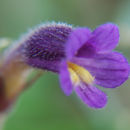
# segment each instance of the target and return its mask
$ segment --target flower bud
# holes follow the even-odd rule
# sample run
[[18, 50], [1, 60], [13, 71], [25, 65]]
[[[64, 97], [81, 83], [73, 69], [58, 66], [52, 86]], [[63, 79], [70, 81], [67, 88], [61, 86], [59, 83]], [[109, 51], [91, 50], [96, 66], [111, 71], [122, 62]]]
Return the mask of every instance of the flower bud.
[[71, 26], [69, 26], [65, 24], [52, 24], [48, 25], [42, 25], [37, 28], [29, 34], [22, 43], [21, 45], [23, 45], [23, 54], [25, 57], [25, 62], [31, 66], [51, 71], [58, 72], [59, 70], [59, 66], [62, 59], [65, 58], [65, 44], [68, 38], [68, 36], [72, 30]]

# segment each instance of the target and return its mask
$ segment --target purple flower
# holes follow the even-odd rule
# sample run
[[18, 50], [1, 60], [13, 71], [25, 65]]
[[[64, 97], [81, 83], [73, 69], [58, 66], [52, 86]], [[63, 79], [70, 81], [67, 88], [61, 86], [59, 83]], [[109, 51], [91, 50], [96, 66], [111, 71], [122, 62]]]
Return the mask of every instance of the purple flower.
[[87, 28], [78, 28], [73, 31], [70, 35], [68, 40], [66, 44], [66, 59], [63, 60], [62, 63], [60, 70], [60, 80], [62, 88], [66, 95], [72, 94], [71, 93], [73, 89], [74, 89], [76, 93], [84, 103], [91, 107], [96, 108], [101, 108], [105, 106], [107, 102], [107, 98], [106, 94], [96, 87], [93, 85], [99, 85], [106, 88], [113, 88], [117, 87], [123, 83], [124, 81], [128, 79], [129, 71], [129, 66], [127, 61], [125, 57], [121, 54], [117, 52], [113, 52], [112, 50], [117, 46], [119, 39], [119, 31], [117, 26], [113, 24], [109, 23], [100, 26], [97, 28], [92, 32]]
[[73, 28], [63, 25], [57, 25], [53, 26], [51, 25], [47, 27], [42, 27], [38, 29], [24, 41], [25, 45], [24, 50], [24, 54], [26, 58], [26, 63], [34, 67], [49, 70], [58, 73], [60, 78], [61, 87], [66, 95], [70, 95], [72, 92], [74, 90], [81, 100], [90, 107], [95, 108], [101, 108], [105, 106], [107, 102], [107, 98], [106, 94], [94, 85], [99, 85], [106, 88], [114, 88], [119, 86], [127, 80], [129, 75], [129, 65], [125, 57], [121, 54], [117, 52], [113, 52], [113, 49], [117, 46], [119, 39], [119, 31], [117, 26], [108, 22], [107, 24], [102, 25], [97, 28], [93, 31], [87, 28], [77, 28], [71, 29]]

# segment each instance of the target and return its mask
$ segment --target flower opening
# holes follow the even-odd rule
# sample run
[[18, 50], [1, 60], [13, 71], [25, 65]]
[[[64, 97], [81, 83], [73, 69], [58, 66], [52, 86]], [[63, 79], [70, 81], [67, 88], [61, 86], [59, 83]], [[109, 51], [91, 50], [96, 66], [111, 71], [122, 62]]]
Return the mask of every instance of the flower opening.
[[94, 79], [94, 78], [87, 70], [80, 66], [70, 62], [68, 62], [68, 66], [71, 78], [73, 83], [75, 84], [79, 84], [80, 80], [85, 83], [89, 85], [91, 85], [93, 83]]

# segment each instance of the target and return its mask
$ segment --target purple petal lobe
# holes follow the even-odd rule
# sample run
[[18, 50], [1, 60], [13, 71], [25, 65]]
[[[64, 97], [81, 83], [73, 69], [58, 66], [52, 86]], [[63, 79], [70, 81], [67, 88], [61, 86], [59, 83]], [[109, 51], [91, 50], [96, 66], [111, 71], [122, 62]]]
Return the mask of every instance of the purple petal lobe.
[[119, 39], [119, 31], [117, 26], [113, 24], [109, 23], [107, 24], [105, 24], [100, 26], [96, 29], [95, 29], [92, 34], [93, 36], [88, 40], [88, 44], [89, 43], [95, 46], [97, 51], [103, 52], [112, 50], [113, 49], [117, 46]]
[[92, 86], [88, 86], [82, 83], [81, 86], [75, 87], [75, 91], [82, 101], [90, 107], [95, 108], [102, 108], [106, 105], [107, 101], [107, 97], [106, 94], [97, 88]]
[[73, 63], [74, 62], [86, 68], [95, 78], [95, 80], [96, 84], [100, 85], [104, 87], [110, 88], [114, 88], [119, 86], [123, 83], [128, 79], [129, 73], [130, 68], [128, 63], [125, 57], [121, 54], [117, 52], [112, 52], [110, 53], [98, 54], [93, 58], [86, 59], [82, 58], [78, 58], [74, 59]]
[[72, 84], [70, 79], [70, 75], [68, 70], [67, 65], [65, 61], [63, 61], [61, 65], [60, 72], [60, 77], [59, 75], [61, 87], [65, 94], [68, 96], [71, 94], [73, 89]]
[[70, 59], [75, 55], [77, 54], [79, 49], [86, 43], [90, 36], [91, 32], [88, 28], [78, 28], [71, 32], [70, 35], [66, 44], [67, 44], [66, 49], [66, 54], [68, 59]]

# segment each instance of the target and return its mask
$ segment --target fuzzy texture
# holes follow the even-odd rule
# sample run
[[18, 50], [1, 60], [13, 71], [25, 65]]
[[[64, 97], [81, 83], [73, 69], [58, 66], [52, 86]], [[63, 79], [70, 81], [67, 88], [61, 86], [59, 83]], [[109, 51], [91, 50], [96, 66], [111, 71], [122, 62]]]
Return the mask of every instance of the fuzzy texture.
[[[24, 53], [26, 63], [31, 66], [39, 68], [44, 69], [58, 73], [62, 89], [66, 95], [70, 95], [72, 92], [74, 90], [81, 100], [90, 107], [95, 108], [101, 108], [105, 106], [107, 102], [107, 95], [101, 90], [94, 86], [96, 84], [106, 88], [114, 88], [119, 86], [127, 80], [129, 75], [129, 65], [127, 59], [121, 54], [112, 50], [118, 45], [119, 39], [119, 31], [117, 26], [111, 23], [107, 23], [98, 27], [93, 31], [87, 28], [73, 28], [73, 30], [70, 26], [62, 25], [58, 25], [51, 26], [53, 25], [42, 27], [42, 26], [34, 31], [23, 43]], [[68, 65], [70, 62], [71, 66]], [[91, 82], [90, 78], [93, 79]]]
[[51, 24], [42, 26], [44, 25], [39, 26], [39, 28], [34, 30], [29, 37], [27, 37], [25, 41], [20, 45], [25, 45], [21, 48], [23, 48], [24, 55], [26, 59], [27, 64], [28, 64], [34, 67], [44, 69], [55, 72], [58, 72], [59, 70], [59, 66], [61, 61], [65, 56], [65, 44], [67, 40], [68, 36], [72, 30], [71, 26], [68, 26], [64, 24]]

